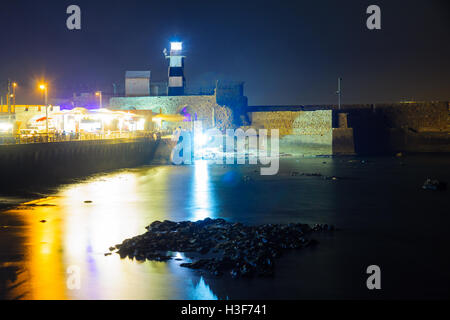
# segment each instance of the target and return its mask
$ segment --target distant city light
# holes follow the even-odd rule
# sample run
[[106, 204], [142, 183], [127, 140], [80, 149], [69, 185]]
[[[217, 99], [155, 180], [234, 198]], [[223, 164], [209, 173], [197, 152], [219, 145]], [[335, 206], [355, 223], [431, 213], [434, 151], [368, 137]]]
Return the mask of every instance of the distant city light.
[[171, 42], [171, 51], [181, 51], [182, 49], [182, 42]]
[[0, 132], [5, 132], [9, 131], [13, 129], [13, 125], [12, 123], [4, 122], [0, 122]]

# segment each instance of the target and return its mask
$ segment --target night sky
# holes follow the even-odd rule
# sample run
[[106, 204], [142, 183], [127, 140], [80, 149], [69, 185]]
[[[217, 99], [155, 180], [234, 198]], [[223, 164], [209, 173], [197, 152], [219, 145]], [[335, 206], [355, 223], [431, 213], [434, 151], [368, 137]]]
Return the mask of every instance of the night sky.
[[[198, 1], [100, 0], [78, 1], [15, 0], [1, 2], [0, 19], [0, 68], [1, 94], [5, 93], [5, 82], [9, 77], [19, 83], [17, 103], [42, 103], [36, 88], [36, 82], [44, 77], [51, 83], [50, 95], [62, 97], [73, 92], [101, 90], [111, 93], [114, 82], [123, 90], [125, 70], [152, 70], [152, 81], [167, 80], [167, 64], [162, 52], [171, 40], [181, 40], [184, 44], [186, 59], [185, 73], [187, 82], [227, 79], [245, 81], [245, 93], [249, 99], [249, 105], [289, 105], [335, 103], [337, 99], [335, 94], [338, 75], [343, 78], [343, 103], [372, 103], [405, 99], [426, 100], [450, 100], [450, 6], [448, 1], [431, 0], [427, 1], [254, 1]], [[72, 4], [80, 5], [82, 14], [82, 31], [71, 31], [66, 28], [66, 8]], [[381, 7], [382, 29], [371, 31], [366, 28], [366, 7], [374, 3]]]

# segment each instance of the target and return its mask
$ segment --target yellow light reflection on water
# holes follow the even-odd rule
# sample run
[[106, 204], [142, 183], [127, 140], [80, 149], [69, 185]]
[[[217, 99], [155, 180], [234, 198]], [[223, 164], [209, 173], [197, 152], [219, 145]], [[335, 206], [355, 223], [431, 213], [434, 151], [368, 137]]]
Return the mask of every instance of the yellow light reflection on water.
[[[63, 251], [61, 238], [62, 234], [61, 229], [61, 221], [54, 213], [54, 207], [51, 205], [57, 200], [54, 196], [27, 203], [27, 205], [33, 205], [31, 208], [22, 210], [29, 212], [25, 216], [27, 224], [27, 230], [28, 238], [26, 242], [27, 250], [26, 252], [29, 256], [29, 261], [33, 262], [25, 265], [25, 273], [28, 282], [24, 292], [18, 292], [19, 295], [24, 293], [23, 298], [44, 300], [53, 299], [65, 299], [65, 280], [61, 252]], [[24, 289], [23, 287], [18, 289]]]
[[[213, 299], [214, 295], [202, 278], [195, 286], [191, 281], [192, 271], [178, 266], [183, 261], [157, 262], [139, 262], [128, 259], [122, 259], [116, 254], [105, 256], [110, 246], [120, 243], [125, 239], [144, 233], [147, 225], [154, 221], [173, 217], [169, 211], [173, 209], [173, 203], [180, 206], [183, 200], [188, 207], [189, 199], [181, 199], [185, 186], [181, 185], [176, 193], [166, 186], [180, 175], [192, 178], [194, 209], [195, 219], [202, 219], [210, 215], [212, 203], [207, 163], [202, 163], [197, 167], [174, 168], [170, 167], [160, 167], [98, 176], [84, 182], [66, 186], [54, 197], [44, 198], [30, 202], [16, 210], [17, 214], [23, 216], [26, 223], [27, 248], [23, 263], [27, 278], [21, 292], [15, 292], [15, 295], [30, 299], [184, 299], [192, 297]], [[70, 267], [76, 267], [80, 272], [80, 289], [71, 289], [66, 285], [72, 274], [67, 273]], [[185, 259], [184, 255], [179, 254], [175, 257]]]
[[[67, 204], [65, 230], [65, 245], [70, 253], [66, 258], [66, 265], [76, 265], [81, 269], [83, 274], [81, 289], [72, 293], [75, 297], [95, 299], [133, 298], [137, 299], [147, 296], [153, 285], [159, 288], [164, 287], [156, 277], [146, 286], [139, 285], [131, 286], [134, 281], [137, 271], [163, 274], [167, 272], [167, 267], [165, 263], [141, 263], [122, 260], [116, 255], [105, 257], [104, 253], [109, 252], [109, 247], [121, 242], [125, 239], [145, 232], [144, 227], [151, 222], [147, 214], [136, 209], [134, 204], [139, 201], [139, 194], [137, 189], [138, 179], [134, 173], [121, 174], [74, 187], [67, 190], [63, 194]], [[170, 287], [166, 286], [165, 290], [170, 291]], [[92, 203], [85, 203], [85, 201], [92, 201]]]

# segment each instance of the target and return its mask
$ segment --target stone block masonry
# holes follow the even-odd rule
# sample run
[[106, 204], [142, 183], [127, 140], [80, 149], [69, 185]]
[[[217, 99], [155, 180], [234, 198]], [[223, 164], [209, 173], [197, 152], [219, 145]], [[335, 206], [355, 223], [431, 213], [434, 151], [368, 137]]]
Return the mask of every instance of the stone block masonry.
[[[315, 111], [284, 111], [252, 112], [247, 115], [254, 129], [278, 129], [280, 136], [280, 152], [312, 156], [317, 155], [333, 155], [333, 148], [339, 150], [339, 154], [354, 154], [352, 135], [352, 129], [333, 134], [333, 110], [317, 110]], [[175, 96], [141, 97], [111, 98], [110, 103], [111, 108], [126, 109], [142, 109], [151, 110], [155, 113], [176, 114], [184, 110], [192, 116], [197, 115], [197, 119], [202, 120], [205, 129], [213, 126], [222, 130], [233, 127], [236, 123], [231, 108], [218, 105], [215, 94], [204, 96]], [[339, 148], [339, 142], [332, 143], [334, 137], [343, 143], [345, 137], [345, 148]], [[346, 118], [342, 117], [342, 122], [346, 124]], [[233, 96], [240, 96], [238, 93]]]
[[258, 112], [252, 112], [250, 116], [252, 127], [270, 129], [280, 129], [280, 136], [296, 134], [294, 135], [321, 135], [328, 134], [332, 128], [332, 112], [329, 110], [320, 110], [318, 111], [298, 111], [294, 112], [290, 111]]
[[68, 179], [80, 177], [98, 172], [147, 164], [151, 162], [160, 140], [151, 138], [100, 140], [45, 143], [14, 145], [0, 145], [0, 191], [10, 191], [16, 188], [23, 188], [35, 184], [50, 186]]
[[392, 128], [409, 128], [421, 132], [450, 132], [450, 124], [449, 111], [450, 109], [449, 102], [430, 102], [416, 102], [394, 103], [389, 103], [365, 105], [343, 105], [342, 110], [349, 113], [350, 117], [365, 110], [381, 115], [384, 119], [387, 127]]
[[352, 128], [333, 128], [332, 135], [332, 147], [333, 155], [351, 155], [355, 154], [354, 137]]
[[450, 103], [447, 101], [417, 101], [412, 102], [398, 102], [370, 104], [345, 104], [341, 105], [341, 110], [338, 111], [338, 105], [309, 105], [287, 106], [249, 106], [247, 109], [249, 113], [271, 111], [282, 112], [292, 111], [294, 112], [303, 111], [332, 110], [336, 112], [346, 112], [349, 116], [349, 127], [355, 127], [361, 119], [360, 116], [371, 115], [369, 114], [380, 116], [387, 127], [392, 128], [409, 128], [421, 132], [450, 132]]
[[209, 128], [214, 126], [220, 129], [224, 129], [233, 127], [233, 112], [231, 108], [227, 106], [223, 106], [216, 104], [216, 95], [202, 95], [200, 96], [157, 96], [135, 97], [119, 97], [111, 98], [110, 103], [110, 108], [126, 110], [134, 109], [139, 110], [151, 110], [155, 115], [161, 112], [164, 114], [177, 114], [181, 113], [183, 109], [193, 117], [197, 114], [197, 119], [202, 120], [205, 128]]
[[348, 115], [349, 125], [355, 131], [355, 145], [356, 151], [360, 154], [372, 154], [406, 152], [450, 152], [450, 131], [449, 102], [430, 102], [414, 102], [392, 103], [365, 105], [343, 105], [342, 108]]
[[[450, 152], [450, 105], [448, 101], [412, 101], [408, 102], [379, 103], [375, 104], [343, 104], [340, 111], [337, 105], [309, 105], [287, 106], [248, 106], [249, 115], [259, 114], [262, 118], [266, 113], [281, 114], [277, 117], [273, 117], [278, 126], [288, 120], [288, 114], [303, 111], [333, 111], [333, 126], [341, 128], [349, 127], [353, 130], [355, 152], [359, 154], [390, 154], [403, 151], [408, 152]], [[343, 130], [335, 130], [333, 138], [342, 141]], [[288, 133], [294, 130], [287, 124], [285, 131]], [[334, 151], [338, 145], [337, 140], [333, 145]], [[347, 140], [346, 145], [349, 146], [350, 141]], [[281, 113], [286, 113], [282, 117]], [[343, 112], [346, 116], [342, 116]]]
[[[344, 133], [339, 132], [335, 134], [332, 125], [332, 110], [319, 110], [317, 111], [283, 111], [261, 112], [251, 112], [249, 115], [253, 128], [258, 129], [279, 129], [280, 141], [279, 147], [281, 153], [307, 156], [328, 155], [335, 154], [335, 150], [341, 154], [353, 154], [353, 138], [351, 129], [347, 129], [345, 148], [340, 146], [340, 142], [344, 141]], [[337, 141], [334, 140], [336, 136]]]
[[216, 100], [214, 95], [207, 95], [203, 96], [154, 96], [132, 97], [115, 97], [110, 99], [110, 108], [128, 110], [132, 109], [141, 110], [151, 110], [155, 113], [159, 113], [160, 109], [164, 114], [175, 114], [180, 112], [185, 106], [207, 106], [212, 107], [217, 105]]

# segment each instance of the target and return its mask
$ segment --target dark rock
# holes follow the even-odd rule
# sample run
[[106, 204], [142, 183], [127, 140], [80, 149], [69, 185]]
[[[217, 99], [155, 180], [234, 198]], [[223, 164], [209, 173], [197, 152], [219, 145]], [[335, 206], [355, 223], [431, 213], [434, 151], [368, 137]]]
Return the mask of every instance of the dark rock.
[[[285, 250], [292, 249], [298, 249], [315, 244], [315, 240], [308, 239], [307, 234], [314, 232], [323, 232], [335, 230], [333, 226], [325, 224], [317, 224], [312, 227], [308, 225], [299, 223], [281, 224], [268, 224], [257, 226], [248, 226], [241, 223], [230, 223], [223, 219], [208, 218], [194, 222], [189, 221], [175, 222], [166, 220], [162, 222], [156, 221], [149, 225], [145, 234], [129, 239], [125, 239], [122, 243], [110, 248], [110, 252], [116, 250], [122, 259], [126, 257], [140, 261], [146, 260], [161, 261], [166, 261], [172, 258], [165, 252], [196, 252], [205, 255], [212, 250], [214, 257], [207, 257], [188, 263], [181, 263], [180, 266], [202, 271], [218, 276], [228, 272], [233, 278], [259, 276], [272, 276], [274, 272], [274, 259], [282, 255]], [[177, 261], [183, 260], [178, 258]]]
[[216, 269], [213, 273], [214, 276], [221, 276], [223, 273], [221, 271], [217, 270]]
[[135, 256], [136, 260], [141, 261], [145, 260], [147, 258], [145, 256], [140, 254], [141, 255], [137, 255]]
[[303, 173], [300, 175], [307, 176], [315, 176], [319, 177], [323, 175], [319, 173]]
[[230, 274], [232, 278], [236, 278], [239, 277], [239, 270], [237, 269], [232, 269], [230, 273]]
[[193, 269], [200, 269], [208, 264], [209, 260], [207, 259], [201, 259], [195, 262], [189, 263], [184, 263], [180, 264], [181, 267], [185, 267]]
[[428, 190], [444, 190], [448, 187], [447, 186], [446, 182], [440, 181], [436, 179], [427, 178], [422, 187], [423, 189]]

